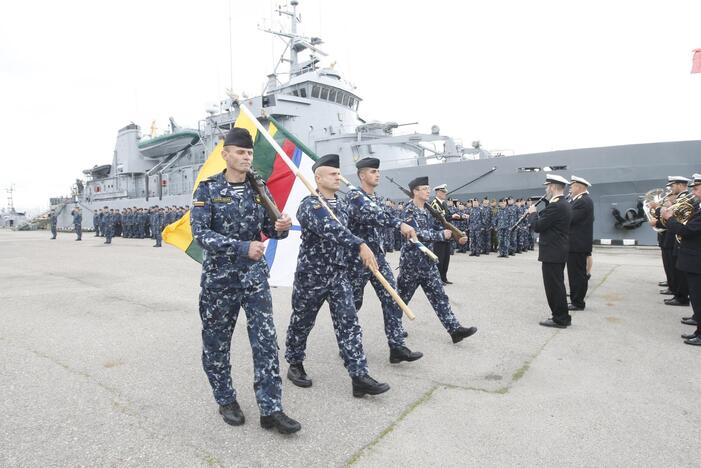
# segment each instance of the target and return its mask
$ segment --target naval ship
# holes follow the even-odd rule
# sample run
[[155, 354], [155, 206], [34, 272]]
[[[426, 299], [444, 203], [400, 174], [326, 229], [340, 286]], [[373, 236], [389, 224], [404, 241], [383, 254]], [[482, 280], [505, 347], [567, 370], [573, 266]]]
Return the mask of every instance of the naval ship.
[[[297, 32], [301, 19], [297, 11], [298, 1], [292, 0], [288, 6], [275, 11], [289, 18], [289, 27], [284, 30], [260, 29], [286, 40], [287, 46], [260, 96], [239, 97], [231, 93], [215, 107], [208, 109], [195, 128], [181, 128], [170, 118], [170, 131], [161, 135], [144, 135], [138, 125], [132, 123], [119, 130], [111, 163], [98, 165], [83, 172], [87, 180], [77, 180], [72, 196], [52, 199], [52, 207], [59, 212], [59, 226], [71, 227], [70, 210], [77, 205], [83, 207], [83, 222], [86, 227], [92, 226], [92, 211], [104, 207], [189, 206], [194, 182], [202, 165], [219, 140], [234, 124], [242, 102], [264, 123], [269, 115], [319, 155], [335, 153], [340, 155], [342, 173], [352, 181], [357, 181], [355, 161], [371, 155], [380, 159], [382, 173], [403, 184], [420, 175], [428, 175], [433, 185], [446, 183], [452, 199], [519, 197], [539, 197], [544, 191], [542, 186], [546, 173], [555, 173], [567, 178], [573, 174], [586, 179], [594, 185], [590, 190], [595, 209], [594, 239], [604, 243], [656, 244], [656, 233], [646, 225], [641, 198], [646, 192], [664, 186], [667, 175], [688, 175], [699, 171], [700, 141], [681, 141], [566, 150], [506, 156], [483, 148], [478, 141], [464, 147], [458, 139], [443, 135], [435, 124], [428, 132], [401, 132], [399, 123], [365, 120], [359, 113], [362, 98], [350, 81], [332, 66], [322, 66], [320, 58], [328, 55], [319, 48], [322, 38], [305, 36]], [[385, 180], [379, 193], [392, 200], [405, 200], [405, 195]], [[289, 63], [288, 73], [278, 73], [278, 67]]]

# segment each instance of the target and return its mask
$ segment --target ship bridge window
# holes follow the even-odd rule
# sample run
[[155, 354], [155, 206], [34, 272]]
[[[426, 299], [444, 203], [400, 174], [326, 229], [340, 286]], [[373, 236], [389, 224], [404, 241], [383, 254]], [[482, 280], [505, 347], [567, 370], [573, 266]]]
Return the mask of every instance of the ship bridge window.
[[329, 89], [325, 87], [321, 90], [320, 98], [324, 100], [327, 100], [329, 95]]
[[311, 95], [314, 98], [319, 98], [320, 94], [320, 86], [316, 85], [313, 85]]
[[307, 97], [307, 92], [306, 88], [301, 88], [299, 91], [299, 96], [305, 98]]
[[298, 92], [297, 90], [293, 90], [292, 93], [294, 96], [298, 96]]
[[337, 94], [336, 99], [336, 103], [341, 104], [344, 95], [345, 94], [340, 91]]
[[334, 102], [335, 102], [337, 92], [336, 90], [332, 88], [329, 93], [329, 101]]
[[342, 105], [347, 106], [348, 106], [349, 101], [349, 97], [351, 97], [347, 94], [344, 94], [343, 96]]

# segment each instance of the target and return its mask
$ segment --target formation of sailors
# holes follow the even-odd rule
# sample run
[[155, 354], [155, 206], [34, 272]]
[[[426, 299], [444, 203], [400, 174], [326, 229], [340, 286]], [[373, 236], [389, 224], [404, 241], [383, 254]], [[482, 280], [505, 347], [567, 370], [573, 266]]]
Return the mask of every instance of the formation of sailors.
[[701, 346], [701, 212], [699, 206], [701, 199], [701, 174], [696, 173], [690, 178], [679, 176], [668, 176], [667, 194], [661, 201], [652, 201], [647, 208], [651, 226], [658, 230], [658, 244], [661, 250], [662, 259], [666, 280], [658, 284], [666, 289], [659, 291], [663, 295], [673, 296], [664, 300], [664, 304], [671, 306], [692, 306], [693, 314], [682, 318], [681, 323], [695, 327], [693, 333], [685, 333], [680, 336], [687, 345]]
[[110, 208], [106, 206], [94, 212], [93, 223], [96, 237], [105, 237], [105, 244], [110, 244], [113, 237], [121, 237], [127, 239], [138, 239], [151, 238], [157, 241], [153, 247], [162, 247], [161, 232], [165, 226], [174, 222], [185, 214], [189, 208], [176, 206], [162, 207], [155, 205], [148, 208], [125, 208], [121, 210]]

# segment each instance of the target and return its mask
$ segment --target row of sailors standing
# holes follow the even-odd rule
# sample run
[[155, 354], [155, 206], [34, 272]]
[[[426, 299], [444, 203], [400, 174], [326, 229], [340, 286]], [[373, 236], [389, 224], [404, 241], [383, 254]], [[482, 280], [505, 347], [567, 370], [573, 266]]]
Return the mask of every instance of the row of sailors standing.
[[[659, 292], [662, 294], [674, 296], [664, 301], [667, 306], [692, 306], [693, 314], [682, 318], [681, 323], [695, 327], [694, 332], [680, 335], [687, 345], [701, 346], [701, 209], [699, 205], [701, 198], [701, 174], [696, 173], [691, 179], [681, 176], [668, 176], [667, 186], [669, 193], [660, 204], [652, 202], [651, 207], [656, 212], [650, 224], [658, 229], [658, 243], [661, 249], [662, 259], [667, 281], [659, 284], [668, 288]], [[682, 214], [682, 205], [686, 205], [685, 209], [686, 213]]]
[[154, 205], [147, 209], [134, 207], [120, 210], [110, 208], [106, 206], [95, 211], [93, 218], [93, 225], [95, 232], [95, 236], [105, 237], [105, 244], [111, 244], [112, 237], [133, 238], [137, 239], [152, 238], [156, 241], [154, 247], [162, 247], [161, 233], [164, 227], [181, 218], [187, 211], [189, 207], [161, 207]]

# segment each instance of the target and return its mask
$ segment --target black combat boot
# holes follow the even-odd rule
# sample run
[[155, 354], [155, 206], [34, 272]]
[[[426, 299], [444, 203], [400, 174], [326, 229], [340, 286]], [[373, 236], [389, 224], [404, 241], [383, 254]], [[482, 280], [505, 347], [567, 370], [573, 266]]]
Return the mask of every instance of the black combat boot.
[[261, 416], [260, 421], [261, 427], [265, 429], [270, 429], [277, 428], [278, 432], [282, 434], [291, 434], [301, 430], [301, 424], [288, 416], [283, 411], [278, 411], [266, 416]]
[[390, 349], [390, 354], [389, 359], [390, 363], [399, 363], [403, 361], [411, 362], [420, 359], [424, 355], [420, 352], [413, 352], [405, 346]]
[[290, 364], [287, 375], [288, 379], [293, 382], [296, 386], [304, 388], [311, 387], [312, 385], [312, 380], [308, 378], [308, 377], [302, 363], [297, 363], [295, 364]]
[[450, 333], [453, 343], [457, 343], [470, 336], [477, 332], [477, 327], [472, 327], [466, 328], [462, 326]]
[[367, 394], [368, 395], [376, 395], [381, 394], [389, 390], [390, 388], [389, 384], [378, 382], [368, 375], [357, 377], [352, 377], [352, 392], [354, 397], [360, 398]]
[[225, 422], [230, 425], [234, 426], [238, 426], [243, 425], [245, 421], [245, 417], [237, 401], [231, 403], [226, 405], [220, 405], [219, 412], [222, 416]]

